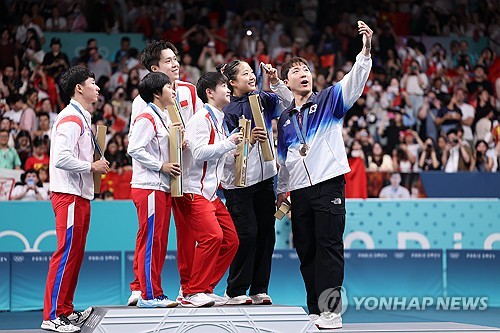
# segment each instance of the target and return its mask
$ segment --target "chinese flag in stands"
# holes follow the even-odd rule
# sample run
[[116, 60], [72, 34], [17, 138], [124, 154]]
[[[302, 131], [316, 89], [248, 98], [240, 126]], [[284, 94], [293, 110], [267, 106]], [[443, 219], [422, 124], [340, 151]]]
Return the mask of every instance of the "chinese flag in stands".
[[347, 159], [352, 171], [344, 175], [346, 180], [345, 193], [345, 198], [358, 198], [367, 199], [367, 177], [365, 169], [364, 161], [360, 158], [353, 158], [351, 157]]

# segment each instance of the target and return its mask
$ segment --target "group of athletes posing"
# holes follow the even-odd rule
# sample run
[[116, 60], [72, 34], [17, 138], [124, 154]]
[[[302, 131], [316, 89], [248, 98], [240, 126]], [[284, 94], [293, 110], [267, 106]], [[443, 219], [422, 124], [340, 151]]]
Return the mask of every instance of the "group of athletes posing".
[[[158, 41], [151, 42], [142, 53], [141, 62], [150, 72], [139, 83], [139, 95], [133, 101], [128, 151], [133, 160], [132, 197], [137, 210], [139, 224], [134, 261], [134, 279], [128, 304], [140, 307], [199, 307], [229, 305], [271, 304], [272, 300], [268, 293], [272, 255], [275, 243], [274, 216], [277, 207], [288, 200], [288, 192], [293, 203], [292, 230], [307, 294], [307, 304], [311, 320], [320, 328], [342, 328], [340, 296], [335, 302], [317, 303], [322, 292], [340, 289], [344, 278], [343, 237], [345, 222], [344, 176], [349, 170], [341, 132], [343, 116], [361, 94], [371, 69], [370, 54], [372, 31], [364, 22], [358, 21], [359, 32], [363, 37], [363, 48], [351, 70], [339, 83], [316, 94], [312, 92], [312, 76], [306, 60], [295, 57], [282, 65], [280, 80], [275, 69], [267, 64], [265, 68], [273, 93], [259, 92], [266, 129], [252, 125], [246, 184], [243, 188], [235, 186], [235, 148], [242, 138], [238, 123], [241, 116], [253, 120], [249, 97], [257, 92], [256, 77], [247, 62], [235, 60], [215, 71], [203, 74], [196, 85], [179, 80], [179, 66], [176, 49], [170, 42]], [[103, 159], [93, 162], [94, 149], [100, 150], [91, 128], [90, 104], [98, 100], [99, 91], [92, 72], [82, 67], [71, 67], [61, 78], [61, 86], [72, 98], [70, 103], [58, 116], [53, 126], [50, 165], [52, 200], [55, 215], [58, 247], [50, 263], [45, 294], [43, 329], [60, 332], [77, 332], [92, 312], [92, 307], [80, 312], [73, 309], [73, 297], [83, 256], [90, 218], [90, 201], [93, 197], [93, 173], [107, 173], [110, 165]], [[171, 210], [176, 224], [180, 290], [176, 300], [169, 300], [162, 290], [161, 275], [166, 251]], [[183, 131], [183, 166], [169, 161], [169, 132], [177, 128]], [[277, 161], [263, 161], [261, 146], [267, 139], [274, 143], [272, 124], [278, 118]], [[182, 174], [184, 196], [172, 198], [170, 194], [170, 180]], [[229, 267], [229, 274], [225, 295], [214, 295], [214, 289]], [[165, 108], [178, 104], [183, 122], [172, 122]], [[224, 190], [226, 205], [216, 196], [220, 185]], [[274, 178], [278, 172], [277, 199], [275, 194]]]

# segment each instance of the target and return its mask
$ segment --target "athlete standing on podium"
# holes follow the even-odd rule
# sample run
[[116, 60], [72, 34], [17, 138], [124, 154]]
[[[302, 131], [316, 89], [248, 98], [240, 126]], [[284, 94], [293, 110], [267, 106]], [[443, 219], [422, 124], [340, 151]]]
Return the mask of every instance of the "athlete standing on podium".
[[[196, 88], [193, 84], [179, 80], [179, 71], [178, 52], [175, 46], [169, 42], [160, 40], [151, 42], [143, 51], [141, 57], [141, 62], [143, 66], [151, 72], [161, 72], [167, 75], [172, 83], [172, 87], [175, 91], [177, 104], [179, 108], [184, 124], [200, 109], [204, 106], [196, 93]], [[130, 284], [131, 294], [127, 303], [129, 305], [136, 305], [141, 294], [141, 288], [136, 270], [137, 270], [137, 261], [134, 255], [134, 279]], [[189, 233], [184, 228], [183, 215], [176, 205], [177, 199], [173, 199], [172, 203], [177, 233]], [[140, 95], [134, 99], [132, 107], [131, 124], [133, 124], [136, 117], [146, 109], [147, 104]], [[195, 242], [191, 241], [192, 247], [185, 247], [183, 252], [178, 252], [178, 257], [185, 258], [191, 258], [194, 252]], [[179, 266], [181, 285], [187, 281], [190, 273], [185, 266]], [[187, 259], [178, 262], [187, 262]]]
[[133, 158], [132, 186], [131, 195], [137, 210], [139, 229], [136, 242], [135, 257], [137, 264], [135, 271], [139, 279], [141, 291], [137, 306], [142, 308], [173, 307], [178, 306], [176, 302], [170, 300], [164, 295], [161, 282], [161, 272], [164, 265], [166, 253], [172, 201], [170, 193], [170, 177], [177, 177], [182, 173], [179, 163], [169, 163], [169, 143], [170, 127], [182, 127], [181, 123], [172, 124], [165, 109], [167, 105], [174, 105], [175, 94], [168, 76], [160, 72], [151, 72], [144, 77], [139, 84], [139, 91], [141, 98], [149, 104], [135, 119], [129, 134], [128, 154]]
[[95, 148], [102, 153], [97, 145], [97, 141], [91, 129], [91, 104], [97, 101], [99, 94], [99, 87], [95, 84], [95, 74], [83, 67], [76, 66], [71, 68], [61, 76], [61, 87], [71, 98], [70, 104], [58, 114], [51, 131], [51, 157], [49, 165], [51, 178], [50, 187], [52, 194], [51, 199], [56, 221], [57, 248], [50, 261], [45, 290], [42, 329], [57, 332], [79, 332], [82, 324], [90, 315], [93, 309], [89, 307], [84, 312], [74, 311], [73, 300], [79, 273], [84, 256], [84, 252], [90, 220], [90, 202], [94, 197], [93, 173], [106, 174], [109, 169], [109, 163], [103, 159], [93, 162]]
[[[266, 72], [271, 84], [271, 89], [277, 93], [260, 92], [259, 96], [263, 111], [266, 128], [253, 127], [251, 134], [251, 149], [248, 156], [246, 186], [242, 188], [235, 187], [235, 163], [227, 164], [222, 181], [227, 207], [235, 224], [240, 243], [237, 253], [230, 267], [226, 292], [229, 299], [228, 304], [233, 305], [256, 304], [254, 305], [272, 304], [272, 300], [268, 293], [268, 288], [270, 277], [272, 256], [275, 243], [275, 204], [274, 177], [277, 173], [276, 160], [264, 161], [260, 142], [267, 145], [266, 140], [274, 143], [272, 121], [280, 116], [281, 112], [289, 106], [293, 97], [291, 93], [282, 81], [278, 79], [276, 71], [269, 64], [265, 67], [258, 69]], [[242, 116], [248, 119], [253, 119], [249, 96], [256, 93], [258, 87], [257, 78], [248, 63], [238, 60], [234, 60], [220, 69], [228, 79], [228, 85], [232, 92], [230, 104], [224, 108], [225, 120], [230, 132], [239, 127], [239, 120]], [[245, 295], [249, 289], [249, 296]]]
[[[280, 165], [277, 190], [278, 196], [277, 205], [287, 201], [286, 193], [290, 191], [292, 206], [292, 227], [294, 243], [301, 263], [300, 267], [307, 294], [307, 304], [311, 318], [319, 328], [342, 328], [340, 289], [343, 283], [344, 269], [343, 236], [345, 225], [345, 185], [344, 174], [350, 171], [342, 135], [343, 117], [361, 95], [369, 75], [372, 64], [370, 53], [373, 31], [363, 22], [358, 20], [358, 29], [363, 38], [363, 47], [351, 70], [340, 82], [318, 93], [312, 93], [312, 76], [306, 59], [296, 57], [284, 63], [281, 70], [281, 76], [294, 95], [294, 102], [290, 109], [282, 113], [278, 125], [278, 161]], [[336, 301], [332, 302], [330, 295], [337, 295]]]

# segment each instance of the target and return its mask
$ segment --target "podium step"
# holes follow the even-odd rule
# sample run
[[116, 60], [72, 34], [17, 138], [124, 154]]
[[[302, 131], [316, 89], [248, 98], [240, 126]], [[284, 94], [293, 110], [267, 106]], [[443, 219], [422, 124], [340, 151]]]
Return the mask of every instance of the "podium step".
[[270, 306], [229, 306], [206, 308], [185, 308], [179, 307], [168, 309], [141, 309], [134, 307], [97, 307], [82, 328], [82, 333], [118, 333], [157, 332], [168, 333], [172, 332], [181, 333], [185, 332], [194, 333], [252, 333], [256, 332], [263, 333], [306, 333], [319, 331], [309, 319], [303, 308], [299, 307], [274, 305]]

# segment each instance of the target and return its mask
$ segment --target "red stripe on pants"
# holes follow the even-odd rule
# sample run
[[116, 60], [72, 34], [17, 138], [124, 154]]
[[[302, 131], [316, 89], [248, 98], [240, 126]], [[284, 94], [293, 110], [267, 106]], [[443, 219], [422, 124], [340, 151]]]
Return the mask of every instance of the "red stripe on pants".
[[[74, 311], [73, 300], [79, 273], [84, 256], [84, 252], [90, 221], [90, 201], [81, 197], [75, 195], [60, 193], [52, 193], [51, 199], [55, 217], [57, 244], [57, 248], [53, 255], [49, 264], [44, 300], [44, 307], [43, 316], [44, 320], [56, 319], [50, 317], [51, 310], [55, 306], [55, 316], [66, 315], [70, 315]], [[67, 230], [72, 225], [68, 225], [68, 221], [73, 221], [73, 230], [71, 238], [71, 244], [67, 244]], [[59, 269], [61, 261], [66, 250], [68, 251], [67, 256], [66, 263]], [[54, 295], [57, 295], [56, 300], [56, 305], [52, 300]], [[70, 207], [73, 203], [72, 210], [73, 214], [69, 214]], [[58, 282], [58, 290], [55, 290], [57, 278]], [[69, 250], [66, 246], [70, 246]]]
[[[134, 271], [135, 275], [138, 279], [140, 288], [135, 290], [141, 290], [143, 299], [151, 299], [147, 295], [147, 287], [152, 288], [153, 298], [163, 294], [161, 282], [161, 273], [164, 263], [166, 254], [167, 246], [171, 206], [171, 198], [170, 193], [156, 190], [138, 189], [132, 188], [131, 195], [137, 211], [139, 227], [136, 240], [136, 246], [134, 260]], [[148, 217], [154, 212], [154, 230], [152, 230], [152, 246], [149, 250], [147, 247], [149, 230]], [[151, 211], [148, 202], [148, 197], [154, 192], [154, 211]], [[150, 265], [146, 268], [147, 258], [150, 258]], [[150, 279], [146, 279], [149, 274]]]
[[[187, 263], [182, 264], [190, 267], [191, 275], [183, 290], [184, 295], [202, 292], [212, 293], [214, 288], [225, 273], [236, 253], [239, 243], [238, 237], [232, 220], [225, 206], [219, 198], [211, 202], [202, 196], [198, 195], [187, 194], [183, 198], [183, 205], [184, 221], [197, 244], [194, 251], [194, 256], [192, 260], [192, 266]], [[178, 234], [179, 241], [177, 246], [191, 246], [188, 241], [186, 245], [182, 240], [186, 237], [191, 237], [184, 234]]]

